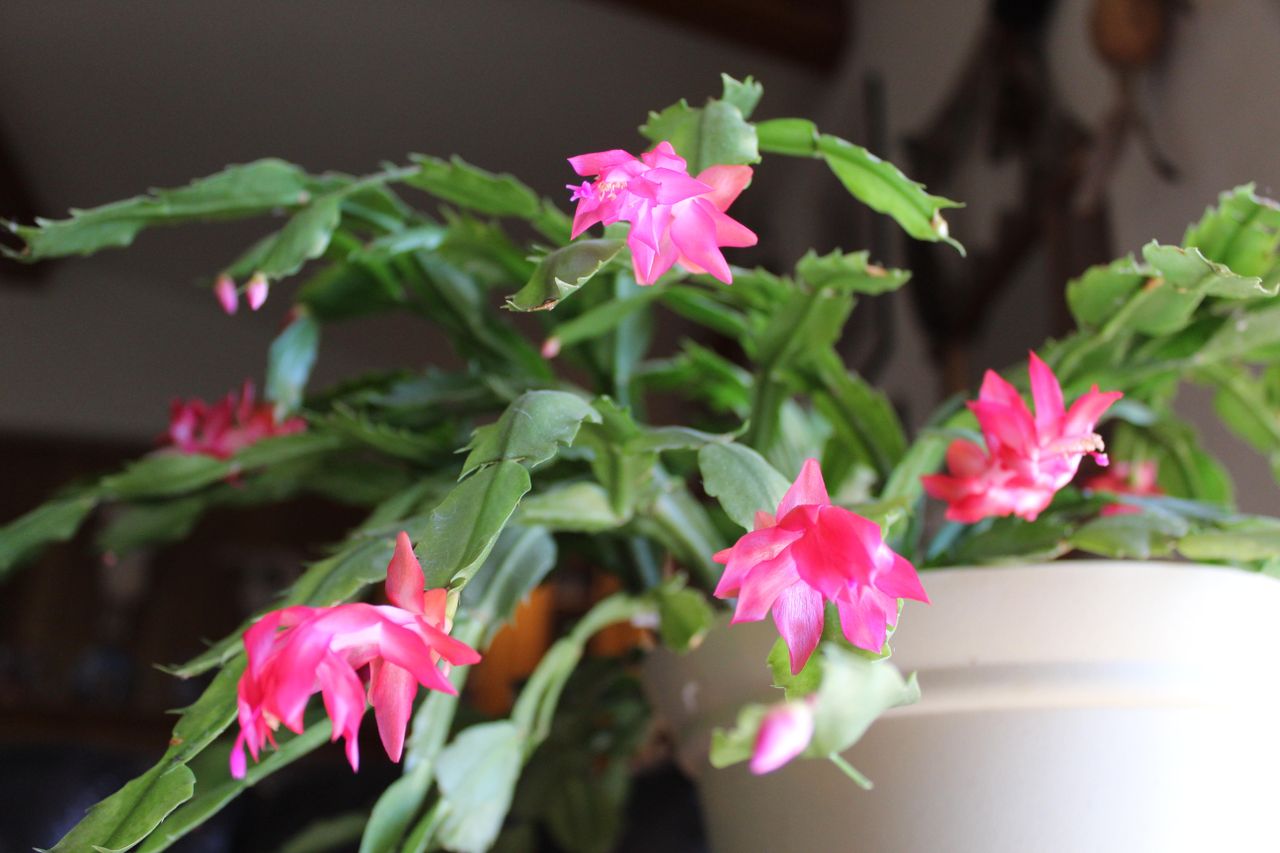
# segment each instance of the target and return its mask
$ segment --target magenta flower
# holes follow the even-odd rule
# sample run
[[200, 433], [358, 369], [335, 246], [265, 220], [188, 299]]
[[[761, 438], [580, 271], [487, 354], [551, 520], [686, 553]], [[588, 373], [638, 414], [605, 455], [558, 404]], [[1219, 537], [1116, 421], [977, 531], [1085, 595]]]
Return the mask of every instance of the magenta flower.
[[815, 723], [811, 703], [805, 700], [777, 704], [767, 711], [759, 728], [749, 766], [752, 773], [759, 775], [771, 772], [778, 769], [803, 752], [808, 746], [813, 736]]
[[246, 772], [245, 746], [256, 762], [265, 743], [275, 745], [274, 732], [281, 723], [296, 733], [303, 732], [303, 715], [309, 698], [318, 691], [333, 725], [332, 741], [345, 737], [347, 757], [354, 771], [358, 769], [358, 732], [368, 701], [373, 706], [382, 744], [391, 760], [398, 763], [418, 685], [455, 695], [456, 691], [437, 664], [442, 659], [449, 664], [474, 664], [481, 658], [473, 648], [447, 634], [446, 589], [424, 590], [424, 575], [406, 533], [400, 532], [388, 570], [386, 592], [391, 605], [355, 603], [324, 607], [293, 606], [265, 614], [243, 634], [248, 665], [238, 684], [238, 720], [241, 727], [229, 760], [233, 778], [242, 778]]
[[628, 240], [637, 282], [650, 285], [675, 264], [693, 273], [708, 273], [728, 284], [733, 276], [719, 248], [753, 246], [758, 240], [753, 232], [724, 213], [751, 180], [752, 168], [744, 165], [713, 165], [694, 178], [689, 175], [686, 161], [677, 155], [669, 142], [663, 141], [638, 159], [619, 149], [570, 157], [569, 162], [579, 175], [597, 180], [568, 186], [577, 205], [571, 236], [575, 238], [595, 223], [631, 222]]
[[[1163, 495], [1164, 491], [1156, 484], [1157, 476], [1157, 463], [1153, 460], [1147, 460], [1137, 464], [1118, 462], [1110, 466], [1107, 471], [1095, 475], [1084, 481], [1083, 487], [1094, 491], [1120, 495], [1153, 496]], [[1142, 509], [1130, 504], [1114, 503], [1103, 507], [1100, 514], [1104, 516], [1139, 513]]]
[[267, 402], [255, 403], [255, 391], [252, 382], [246, 380], [240, 392], [233, 391], [212, 407], [200, 399], [174, 400], [171, 406], [170, 425], [164, 441], [186, 454], [204, 454], [223, 459], [229, 458], [239, 450], [264, 438], [301, 432], [307, 427], [302, 418], [291, 418], [277, 423], [273, 406]]
[[888, 547], [877, 524], [846, 509], [831, 504], [817, 461], [809, 459], [773, 514], [757, 512], [755, 530], [742, 536], [732, 547], [716, 554], [713, 559], [727, 565], [714, 594], [720, 598], [738, 597], [733, 623], [762, 620], [769, 611], [789, 650], [792, 673], [800, 672], [819, 641], [823, 630], [825, 601], [835, 602], [844, 636], [855, 646], [877, 653], [883, 648], [889, 627], [896, 624], [899, 598], [928, 602], [913, 565]]
[[947, 450], [947, 466], [951, 473], [922, 476], [925, 492], [948, 503], [946, 519], [969, 523], [991, 516], [1016, 515], [1031, 522], [1049, 505], [1054, 495], [1074, 477], [1086, 452], [1101, 465], [1107, 465], [1102, 438], [1094, 432], [1096, 422], [1110, 405], [1123, 396], [1120, 392], [1100, 392], [1096, 385], [1065, 410], [1061, 388], [1050, 368], [1033, 352], [1029, 356], [1030, 385], [1035, 408], [1034, 418], [1015, 388], [991, 370], [987, 371], [977, 400], [967, 404], [977, 418], [987, 446], [986, 450], [972, 441], [957, 439]]

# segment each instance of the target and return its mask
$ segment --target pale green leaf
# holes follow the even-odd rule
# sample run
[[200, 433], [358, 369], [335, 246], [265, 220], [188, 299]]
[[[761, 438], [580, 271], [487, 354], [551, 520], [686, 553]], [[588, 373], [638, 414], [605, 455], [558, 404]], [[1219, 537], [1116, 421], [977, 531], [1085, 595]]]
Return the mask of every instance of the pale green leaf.
[[584, 285], [612, 260], [623, 249], [624, 241], [616, 239], [589, 239], [576, 241], [551, 252], [541, 259], [532, 276], [521, 290], [506, 299], [506, 307], [518, 311], [533, 311], [550, 310]]
[[553, 458], [560, 447], [572, 445], [582, 423], [600, 423], [601, 415], [582, 397], [568, 392], [545, 390], [528, 391], [511, 403], [495, 423], [477, 428], [466, 449], [470, 451], [462, 467], [461, 478], [479, 468], [503, 460], [515, 461], [534, 467]]
[[509, 174], [494, 174], [470, 165], [455, 155], [448, 161], [424, 155], [415, 155], [411, 158], [419, 167], [418, 171], [406, 179], [407, 183], [452, 203], [493, 216], [509, 216], [532, 218], [539, 212], [540, 204], [537, 194]]
[[709, 496], [716, 498], [732, 520], [747, 530], [754, 529], [756, 512], [774, 513], [790, 485], [789, 481], [755, 451], [742, 444], [708, 444], [700, 450], [698, 456], [704, 489]]

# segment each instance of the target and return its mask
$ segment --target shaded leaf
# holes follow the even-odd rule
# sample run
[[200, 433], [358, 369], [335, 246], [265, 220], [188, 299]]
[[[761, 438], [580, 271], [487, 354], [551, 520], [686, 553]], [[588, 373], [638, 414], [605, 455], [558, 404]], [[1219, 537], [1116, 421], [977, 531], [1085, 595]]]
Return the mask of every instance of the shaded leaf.
[[248, 763], [245, 777], [236, 780], [229, 773], [229, 758], [232, 741], [228, 739], [200, 753], [189, 767], [195, 778], [194, 795], [162, 822], [147, 838], [139, 849], [139, 853], [159, 853], [221, 811], [231, 800], [262, 779], [328, 742], [332, 725], [327, 717], [312, 715], [302, 735], [281, 734], [279, 748], [265, 751], [261, 761]]
[[664, 584], [655, 590], [659, 617], [659, 635], [664, 645], [680, 654], [698, 648], [707, 632], [715, 625], [716, 616], [702, 592], [684, 587], [682, 582], [677, 584]]
[[27, 262], [71, 255], [88, 255], [104, 248], [128, 246], [143, 228], [161, 224], [175, 224], [195, 220], [251, 216], [269, 212], [275, 208], [302, 204], [307, 198], [309, 177], [297, 167], [279, 160], [265, 159], [242, 165], [231, 166], [217, 174], [194, 181], [184, 188], [152, 190], [151, 194], [86, 210], [72, 210], [70, 218], [62, 220], [38, 219], [36, 226], [13, 226], [12, 230], [27, 244], [23, 252], [12, 252], [6, 248], [3, 253]]
[[760, 151], [798, 157], [817, 157], [819, 132], [815, 124], [810, 120], [799, 118], [780, 118], [757, 123], [756, 127]]
[[877, 212], [888, 214], [895, 219], [908, 235], [920, 240], [945, 242], [963, 253], [963, 247], [950, 236], [947, 224], [941, 213], [942, 209], [960, 207], [958, 203], [926, 193], [923, 185], [909, 179], [893, 165], [877, 157], [862, 147], [828, 134], [821, 134], [817, 141], [818, 153], [850, 193]]
[[90, 809], [84, 818], [51, 849], [49, 853], [87, 853], [94, 850], [103, 853], [117, 853], [131, 849], [149, 834], [175, 809], [193, 796], [195, 777], [184, 764], [169, 764], [162, 762]]
[[721, 769], [751, 758], [759, 729], [768, 710], [766, 705], [752, 703], [741, 707], [735, 724], [732, 729], [717, 728], [713, 730], [709, 756], [709, 761], [714, 768]]
[[447, 848], [462, 853], [485, 853], [496, 839], [509, 806], [522, 762], [520, 733], [511, 722], [499, 721], [471, 726], [458, 735], [439, 755], [436, 774], [441, 795], [443, 816], [438, 833], [439, 842]]
[[287, 224], [265, 245], [261, 259], [256, 264], [256, 270], [271, 279], [280, 279], [294, 274], [309, 260], [317, 258], [324, 253], [341, 218], [340, 205], [341, 199], [337, 194], [319, 198], [293, 216]]
[[774, 686], [783, 689], [787, 700], [802, 698], [815, 692], [822, 683], [822, 655], [811, 655], [800, 672], [795, 674], [791, 672], [790, 652], [785, 640], [780, 636], [771, 649], [766, 662], [772, 675]]
[[614, 513], [608, 492], [598, 483], [583, 481], [560, 486], [528, 496], [521, 503], [518, 517], [522, 524], [544, 525], [553, 530], [574, 532], [595, 533], [618, 528], [629, 519]]
[[105, 494], [118, 499], [131, 499], [169, 496], [193, 491], [225, 479], [233, 471], [231, 463], [210, 456], [166, 451], [151, 455], [132, 463], [121, 472], [101, 479], [99, 489]]
[[488, 627], [481, 644], [486, 645], [497, 630], [511, 619], [517, 607], [545, 578], [555, 564], [557, 552], [555, 541], [543, 527], [508, 525], [502, 532], [485, 562], [464, 589], [461, 599], [469, 618]]
[[532, 468], [553, 458], [560, 447], [572, 444], [582, 423], [599, 423], [602, 417], [586, 400], [573, 393], [548, 390], [528, 391], [511, 403], [495, 423], [477, 428], [466, 448], [470, 451], [463, 465], [460, 477], [464, 477], [478, 468], [503, 460], [521, 462]]
[[404, 181], [409, 184], [445, 200], [489, 215], [531, 218], [539, 212], [540, 204], [537, 194], [509, 174], [494, 174], [470, 165], [455, 155], [447, 162], [438, 158], [413, 154], [412, 159], [420, 169]]
[[[709, 166], [751, 164], [759, 161], [755, 127], [747, 121], [737, 105], [726, 100], [710, 99], [703, 108], [692, 108], [683, 99], [658, 113], [650, 112], [647, 123], [639, 128], [641, 134], [655, 144], [664, 141], [670, 142], [678, 154], [687, 161], [689, 174], [696, 176]], [[747, 101], [746, 91], [740, 87], [729, 92], [735, 101]]]
[[0, 528], [0, 578], [20, 563], [38, 553], [45, 546], [52, 543], [66, 541], [73, 537], [83, 521], [98, 503], [94, 494], [80, 494], [51, 501], [29, 512]]
[[562, 248], [552, 251], [539, 262], [531, 278], [521, 290], [506, 299], [506, 307], [518, 311], [530, 311], [551, 310], [562, 300], [581, 288], [622, 250], [625, 241], [614, 239], [577, 240]]
[[814, 288], [831, 287], [843, 292], [878, 294], [896, 290], [907, 283], [910, 278], [910, 271], [889, 269], [868, 262], [869, 253], [864, 251], [846, 253], [836, 250], [821, 257], [811, 248], [796, 264], [796, 275]]
[[628, 318], [657, 298], [662, 296], [665, 288], [658, 286], [640, 288], [633, 285], [634, 293], [624, 298], [610, 299], [555, 327], [552, 336], [562, 346], [568, 346], [599, 338], [615, 330]]
[[791, 483], [757, 452], [741, 444], [709, 444], [700, 450], [698, 456], [704, 489], [709, 496], [716, 498], [732, 520], [740, 526], [748, 530], [754, 529], [756, 511], [774, 512]]
[[963, 537], [958, 544], [939, 556], [937, 565], [963, 565], [1046, 559], [1051, 559], [1064, 553], [1068, 548], [1069, 524], [1049, 514], [1042, 514], [1032, 523], [1013, 517], [995, 518]]
[[1189, 227], [1183, 239], [1184, 245], [1197, 247], [1208, 259], [1224, 264], [1238, 274], [1246, 276], [1262, 276], [1269, 283], [1274, 283], [1277, 261], [1276, 252], [1280, 237], [1280, 205], [1273, 201], [1256, 195], [1252, 183], [1220, 194], [1218, 207], [1208, 209], [1199, 222]]
[[1119, 558], [1145, 559], [1170, 553], [1176, 539], [1188, 531], [1187, 523], [1176, 515], [1153, 512], [1103, 516], [1087, 523], [1070, 536], [1070, 543], [1074, 547], [1100, 555]]
[[763, 86], [749, 75], [740, 81], [722, 72], [721, 77], [723, 88], [721, 100], [732, 105], [738, 109], [744, 119], [749, 119], [759, 102], [763, 94]]
[[871, 660], [830, 642], [823, 645], [822, 682], [816, 694], [814, 737], [806, 755], [821, 756], [845, 751], [855, 743], [880, 714], [893, 707], [910, 704], [919, 700], [920, 692], [914, 676], [904, 679], [901, 673], [887, 660]]
[[276, 418], [282, 419], [294, 413], [300, 407], [304, 391], [316, 359], [319, 344], [320, 328], [316, 320], [306, 313], [301, 313], [283, 329], [272, 343], [269, 350], [266, 385], [265, 391], [267, 399], [276, 403]]
[[1091, 267], [1079, 277], [1069, 282], [1066, 291], [1067, 302], [1077, 323], [1084, 328], [1099, 326], [1115, 314], [1148, 277], [1137, 268], [1132, 258], [1125, 258], [1108, 264]]
[[96, 540], [97, 550], [118, 555], [127, 554], [139, 548], [182, 539], [192, 530], [209, 503], [203, 494], [160, 502], [126, 506], [111, 518]]

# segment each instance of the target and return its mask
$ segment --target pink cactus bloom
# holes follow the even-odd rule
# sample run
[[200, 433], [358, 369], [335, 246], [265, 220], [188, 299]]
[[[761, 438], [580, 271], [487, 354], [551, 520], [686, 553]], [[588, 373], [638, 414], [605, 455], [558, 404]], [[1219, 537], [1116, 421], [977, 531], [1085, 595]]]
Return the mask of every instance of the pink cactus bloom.
[[[1158, 473], [1156, 461], [1146, 460], [1137, 464], [1118, 462], [1110, 466], [1106, 472], [1096, 474], [1084, 481], [1083, 487], [1092, 491], [1122, 495], [1147, 496], [1159, 496], [1165, 493], [1156, 483]], [[1142, 509], [1130, 504], [1114, 503], [1103, 507], [1100, 514], [1106, 516], [1139, 513]]]
[[256, 762], [265, 743], [275, 745], [274, 732], [281, 723], [296, 733], [302, 733], [305, 708], [312, 694], [321, 693], [325, 709], [333, 724], [332, 740], [345, 737], [347, 757], [354, 771], [359, 769], [358, 732], [368, 701], [373, 707], [381, 741], [389, 758], [398, 763], [418, 686], [453, 694], [457, 692], [437, 663], [469, 665], [481, 660], [473, 648], [447, 634], [446, 589], [424, 590], [424, 575], [406, 533], [399, 533], [385, 584], [389, 605], [355, 603], [324, 607], [293, 606], [265, 614], [243, 634], [248, 665], [238, 684], [238, 720], [241, 728], [230, 755], [231, 776], [242, 779], [246, 771], [245, 746]]
[[183, 453], [208, 455], [223, 459], [229, 458], [239, 450], [267, 437], [296, 433], [305, 430], [306, 422], [300, 418], [291, 418], [277, 423], [273, 406], [267, 402], [255, 403], [255, 391], [252, 382], [246, 380], [240, 392], [233, 391], [220, 401], [212, 406], [199, 399], [173, 400], [169, 428], [163, 440]]
[[749, 765], [751, 772], [758, 775], [768, 773], [778, 769], [803, 752], [808, 746], [814, 734], [814, 715], [809, 701], [801, 700], [775, 705], [767, 711], [758, 731]]
[[1015, 388], [991, 370], [986, 372], [978, 400], [967, 404], [977, 418], [987, 446], [985, 450], [973, 441], [958, 439], [949, 446], [946, 457], [950, 473], [922, 477], [925, 492], [948, 503], [947, 520], [970, 523], [992, 516], [1015, 515], [1031, 522], [1050, 504], [1054, 495], [1074, 477], [1084, 454], [1090, 454], [1101, 465], [1107, 465], [1102, 438], [1093, 430], [1098, 419], [1123, 394], [1099, 391], [1096, 385], [1065, 410], [1060, 384], [1048, 366], [1033, 351], [1029, 356], [1030, 385], [1035, 408], [1034, 418]]
[[228, 274], [221, 274], [215, 283], [214, 290], [215, 295], [224, 312], [228, 315], [235, 315], [238, 305], [238, 292], [234, 281]]
[[883, 648], [889, 627], [896, 624], [899, 598], [929, 601], [912, 564], [888, 547], [877, 524], [846, 509], [831, 504], [817, 460], [809, 459], [773, 514], [758, 511], [754, 530], [742, 536], [732, 547], [716, 554], [713, 559], [727, 565], [714, 594], [721, 598], [738, 597], [733, 622], [758, 621], [770, 612], [789, 650], [792, 673], [801, 671], [819, 641], [823, 630], [825, 601], [835, 602], [844, 636], [855, 646], [877, 653]]
[[632, 224], [628, 239], [636, 280], [643, 285], [652, 284], [675, 264], [693, 273], [708, 273], [722, 282], [731, 283], [732, 273], [719, 247], [744, 247], [756, 244], [756, 234], [724, 213], [751, 180], [752, 168], [744, 165], [715, 165], [704, 170], [695, 178], [689, 175], [686, 161], [677, 155], [669, 142], [663, 141], [638, 159], [619, 149], [569, 157], [569, 163], [580, 176], [595, 177], [595, 181], [568, 186], [577, 205], [571, 236], [576, 237], [596, 223], [608, 225], [623, 220]]

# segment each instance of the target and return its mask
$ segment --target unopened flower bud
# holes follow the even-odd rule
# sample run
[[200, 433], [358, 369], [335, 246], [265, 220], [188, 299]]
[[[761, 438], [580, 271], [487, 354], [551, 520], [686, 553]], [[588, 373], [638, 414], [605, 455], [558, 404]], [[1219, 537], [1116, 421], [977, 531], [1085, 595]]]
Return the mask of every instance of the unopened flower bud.
[[251, 277], [246, 286], [246, 299], [252, 311], [258, 311], [267, 299], [269, 291], [269, 283], [264, 273], [258, 272]]
[[234, 280], [228, 275], [224, 273], [218, 277], [214, 287], [214, 292], [217, 299], [222, 308], [227, 315], [235, 315], [238, 305], [238, 294]]

